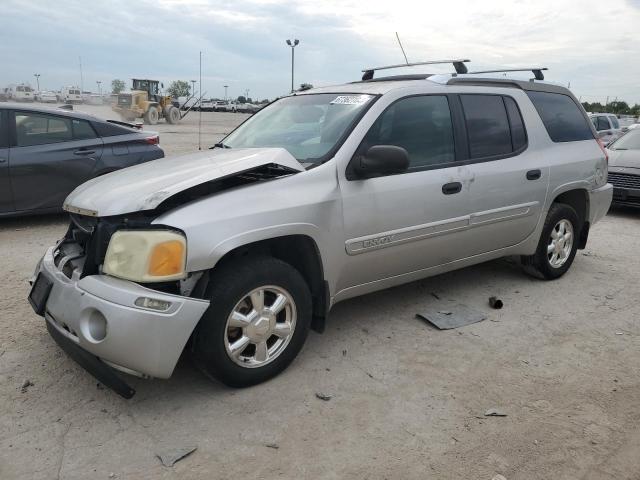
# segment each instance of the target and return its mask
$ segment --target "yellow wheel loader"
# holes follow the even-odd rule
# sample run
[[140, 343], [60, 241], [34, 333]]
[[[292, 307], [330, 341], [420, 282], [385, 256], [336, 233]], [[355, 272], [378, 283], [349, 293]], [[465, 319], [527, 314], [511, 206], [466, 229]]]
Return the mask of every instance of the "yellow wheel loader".
[[177, 106], [173, 105], [171, 96], [162, 95], [159, 89], [160, 85], [159, 81], [146, 79], [133, 79], [131, 92], [125, 92], [117, 95], [117, 103], [113, 106], [113, 110], [121, 116], [123, 120], [130, 122], [142, 117], [145, 124], [154, 125], [158, 123], [159, 119], [165, 119], [167, 123], [174, 124], [178, 123], [181, 119], [181, 115]]

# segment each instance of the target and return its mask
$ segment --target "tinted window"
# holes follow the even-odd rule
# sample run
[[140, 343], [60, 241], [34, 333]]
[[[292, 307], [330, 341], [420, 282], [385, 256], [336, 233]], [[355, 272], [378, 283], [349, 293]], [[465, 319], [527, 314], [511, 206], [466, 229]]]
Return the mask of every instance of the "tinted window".
[[617, 117], [613, 116], [610, 116], [609, 119], [614, 129], [619, 129], [620, 127], [619, 121], [618, 121]]
[[479, 158], [507, 154], [512, 152], [511, 134], [505, 105], [501, 96], [495, 95], [460, 95], [465, 117], [471, 158]]
[[510, 97], [504, 97], [503, 96], [508, 115], [511, 129], [512, 145], [514, 151], [521, 149], [527, 144], [527, 138], [523, 120], [520, 112], [515, 100]]
[[527, 91], [527, 93], [540, 116], [552, 141], [557, 142], [580, 141], [594, 138], [593, 133], [588, 124], [582, 112], [570, 96], [556, 93]]
[[0, 112], [0, 147], [4, 147], [8, 146], [7, 137], [7, 124], [5, 118], [6, 114], [1, 109]]
[[361, 149], [364, 151], [374, 145], [393, 145], [402, 147], [409, 153], [410, 167], [416, 168], [453, 162], [455, 158], [453, 130], [448, 100], [445, 96], [421, 96], [419, 97], [409, 97], [396, 102], [387, 108], [375, 122], [365, 137]]
[[96, 134], [88, 121], [73, 119], [72, 122], [73, 131], [73, 135], [74, 139], [79, 140], [96, 138]]
[[28, 146], [62, 142], [72, 140], [72, 134], [71, 121], [66, 118], [43, 114], [17, 113], [15, 115], [16, 128], [17, 146]]
[[104, 137], [122, 135], [136, 133], [135, 131], [126, 127], [106, 122], [92, 122], [93, 126], [97, 132], [99, 136]]
[[597, 118], [596, 125], [596, 130], [600, 131], [603, 130], [608, 130], [610, 127], [607, 117], [603, 116], [599, 116], [595, 118]]

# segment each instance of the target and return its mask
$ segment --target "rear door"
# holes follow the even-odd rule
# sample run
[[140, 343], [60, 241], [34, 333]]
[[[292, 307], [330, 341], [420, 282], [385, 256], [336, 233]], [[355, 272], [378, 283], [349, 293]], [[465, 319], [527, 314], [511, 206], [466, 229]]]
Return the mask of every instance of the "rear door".
[[103, 143], [88, 121], [49, 113], [22, 111], [14, 111], [10, 117], [10, 124], [12, 128], [12, 147], [10, 153], [10, 171], [15, 209], [19, 211], [42, 209], [61, 208], [65, 198], [73, 189], [93, 176], [103, 151]]
[[0, 214], [13, 211], [13, 199], [9, 174], [9, 159], [8, 136], [8, 131], [7, 112], [4, 110], [0, 110]]
[[512, 96], [491, 94], [461, 94], [460, 98], [466, 127], [470, 160], [469, 169], [469, 192], [471, 207], [468, 235], [467, 256], [475, 255], [515, 245], [526, 239], [535, 229], [544, 205], [549, 179], [549, 166], [540, 150], [529, 149], [527, 135], [520, 109]]

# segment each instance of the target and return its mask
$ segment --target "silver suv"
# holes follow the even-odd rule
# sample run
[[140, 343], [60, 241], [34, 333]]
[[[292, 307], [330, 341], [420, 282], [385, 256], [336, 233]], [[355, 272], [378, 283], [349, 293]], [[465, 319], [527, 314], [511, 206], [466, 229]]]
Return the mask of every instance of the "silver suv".
[[370, 70], [363, 81], [299, 92], [276, 101], [243, 123], [212, 150], [154, 161], [100, 177], [78, 187], [65, 201], [72, 222], [62, 241], [48, 249], [37, 268], [29, 300], [58, 344], [102, 382], [127, 398], [135, 393], [114, 370], [145, 377], [169, 378], [183, 349], [188, 349], [204, 372], [230, 386], [242, 387], [265, 381], [286, 368], [300, 351], [310, 328], [322, 332], [330, 308], [341, 300], [505, 256], [519, 255], [527, 271], [549, 281], [563, 275], [573, 262], [576, 250], [585, 247], [590, 227], [607, 213], [612, 198], [605, 155], [586, 113], [568, 89], [538, 81], [519, 81], [474, 74], [420, 75], [371, 79]]

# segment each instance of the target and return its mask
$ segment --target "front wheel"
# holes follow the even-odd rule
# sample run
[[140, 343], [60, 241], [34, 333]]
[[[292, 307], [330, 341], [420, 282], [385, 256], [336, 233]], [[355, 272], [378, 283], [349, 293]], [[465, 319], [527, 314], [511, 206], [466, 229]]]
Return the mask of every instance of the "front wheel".
[[231, 387], [244, 387], [258, 384], [275, 376], [286, 368], [295, 358], [304, 344], [310, 327], [312, 311], [311, 295], [303, 276], [290, 265], [272, 257], [248, 257], [221, 267], [212, 273], [208, 291], [210, 306], [203, 316], [194, 334], [194, 356], [197, 364], [204, 373]]
[[522, 256], [522, 263], [526, 272], [543, 279], [549, 280], [558, 278], [566, 273], [570, 267], [576, 254], [580, 228], [580, 223], [577, 213], [571, 206], [560, 203], [554, 203], [549, 210], [535, 254], [530, 256]]
[[148, 110], [147, 111], [143, 116], [145, 123], [151, 125], [155, 125], [158, 123], [159, 115], [158, 109], [154, 106], [149, 106]]

